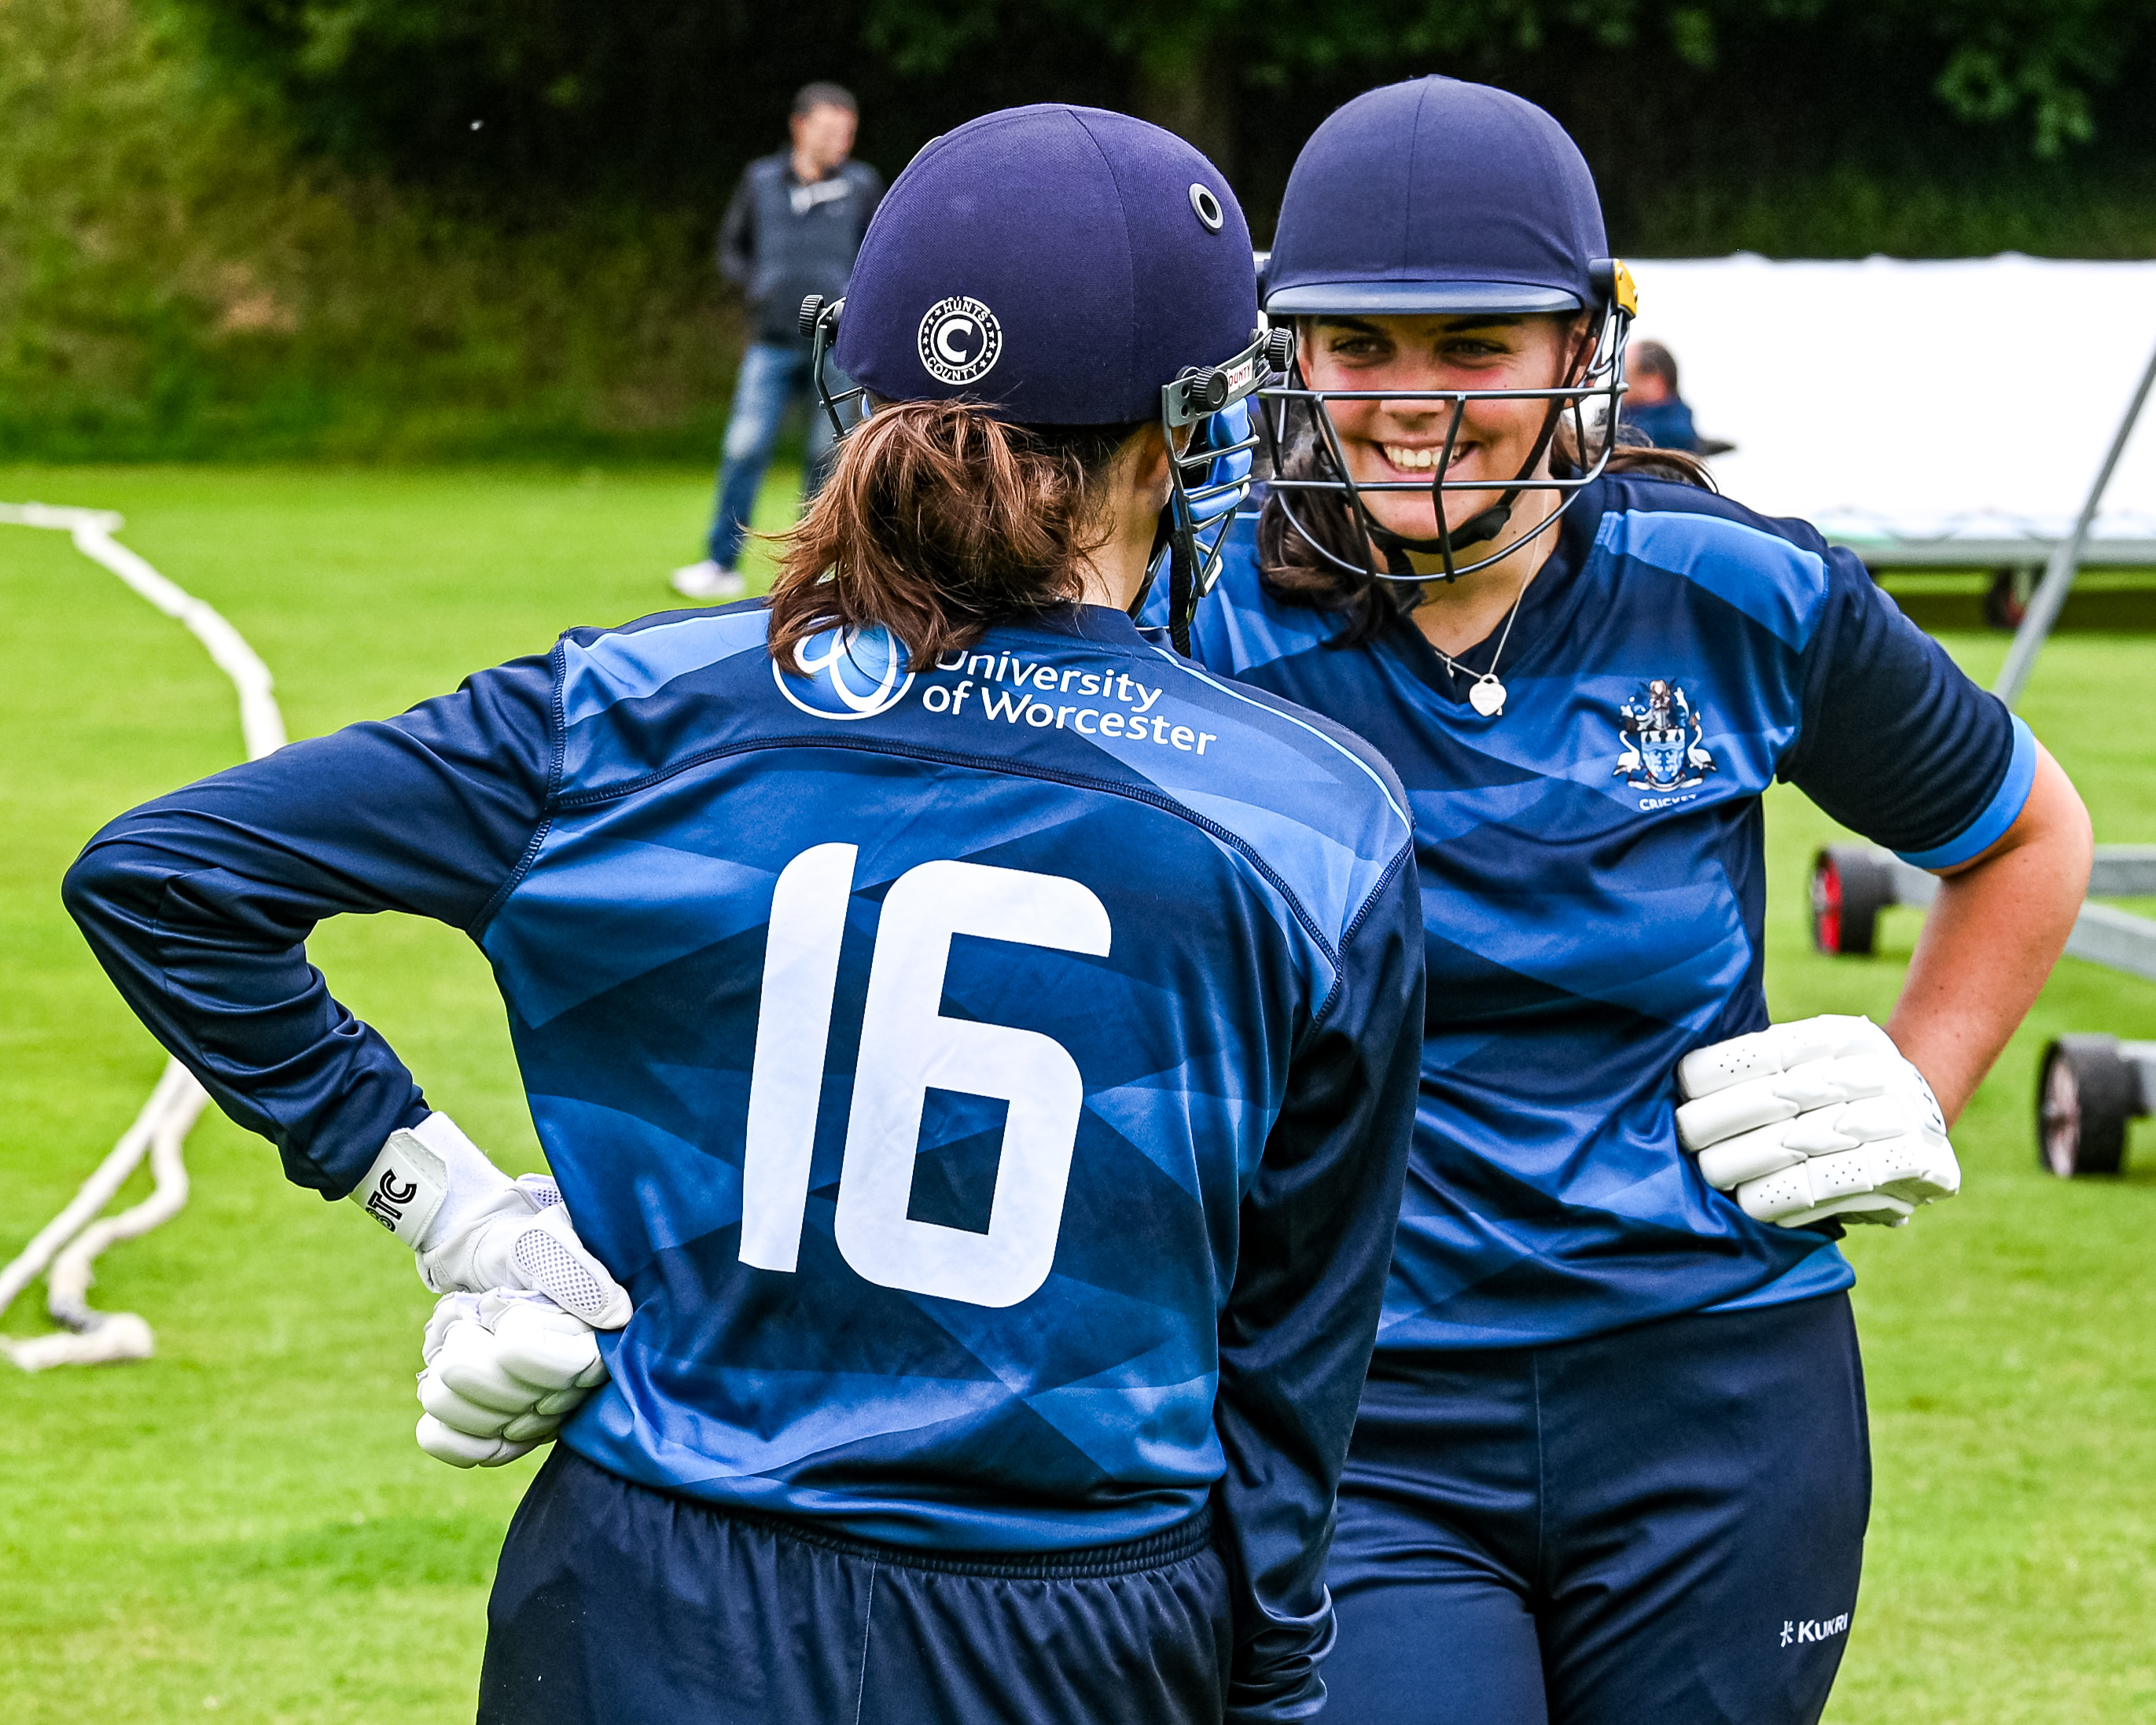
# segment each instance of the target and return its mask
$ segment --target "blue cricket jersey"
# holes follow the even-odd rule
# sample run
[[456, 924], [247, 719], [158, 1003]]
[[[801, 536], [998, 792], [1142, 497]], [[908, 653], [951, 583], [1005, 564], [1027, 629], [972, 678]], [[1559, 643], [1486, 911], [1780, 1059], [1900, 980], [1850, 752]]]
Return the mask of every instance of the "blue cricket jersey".
[[[1485, 717], [1411, 623], [1360, 647], [1333, 648], [1340, 616], [1283, 601], [1260, 576], [1254, 513], [1235, 522], [1219, 590], [1199, 610], [1192, 644], [1200, 662], [1330, 716], [1372, 742], [1406, 785], [1415, 822], [1430, 987], [1417, 1130], [1378, 1345], [1381, 1350], [1484, 1348], [1560, 1343], [1676, 1313], [1794, 1301], [1848, 1286], [1854, 1276], [1827, 1233], [1763, 1225], [1706, 1184], [1674, 1134], [1676, 1062], [1692, 1048], [1764, 1027], [1763, 793], [1777, 776], [1797, 783], [1831, 815], [1927, 868], [1974, 857], [2011, 824], [2034, 780], [2034, 739], [1894, 607], [1857, 561], [1801, 522], [1763, 518], [1710, 492], [1670, 481], [1608, 476], [1582, 490], [1520, 608], [1499, 671], [1508, 694], [1502, 716]], [[1491, 640], [1455, 657], [1486, 670]]]
[[293, 1180], [341, 1195], [428, 1106], [390, 1047], [331, 997], [302, 943], [323, 916], [399, 909], [469, 930], [495, 971], [538, 1133], [583, 1239], [634, 1297], [629, 1327], [601, 1339], [613, 1378], [567, 1425], [561, 1441], [616, 1475], [720, 1504], [819, 1520], [859, 1538], [935, 1550], [1053, 1551], [1144, 1537], [1214, 1506], [1237, 1599], [1237, 1716], [1297, 1717], [1322, 1694], [1312, 1668], [1332, 1631], [1322, 1577], [1334, 1493], [1378, 1315], [1414, 1115], [1422, 956], [1410, 827], [1397, 781], [1367, 745], [1274, 697], [1225, 684], [1147, 639], [1120, 613], [1068, 607], [915, 672], [878, 635], [811, 643], [798, 675], [775, 670], [760, 603], [566, 634], [549, 655], [489, 670], [401, 717], [298, 744], [145, 805], [97, 835], [67, 879], [67, 901], [130, 1003], [235, 1119], [275, 1140]]

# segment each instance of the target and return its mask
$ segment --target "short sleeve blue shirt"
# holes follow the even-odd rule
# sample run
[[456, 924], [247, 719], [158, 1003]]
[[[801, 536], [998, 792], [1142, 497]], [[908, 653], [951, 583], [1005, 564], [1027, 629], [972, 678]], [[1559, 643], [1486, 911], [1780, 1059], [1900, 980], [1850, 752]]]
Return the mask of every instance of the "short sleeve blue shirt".
[[[1609, 477], [1584, 489], [1522, 603], [1500, 670], [1508, 696], [1502, 716], [1485, 718], [1466, 702], [1471, 674], [1454, 675], [1410, 625], [1359, 647], [1334, 648], [1338, 614], [1283, 602], [1259, 576], [1254, 515], [1235, 522], [1220, 590], [1200, 608], [1193, 649], [1204, 664], [1288, 697], [1361, 733], [1389, 760], [1409, 794], [1421, 879], [1429, 990], [1417, 1132], [1378, 1344], [1381, 1349], [1481, 1348], [1563, 1342], [1679, 1312], [1810, 1298], [1850, 1285], [1853, 1274], [1826, 1232], [1763, 1226], [1705, 1183], [1674, 1136], [1675, 1065], [1690, 1049], [1764, 1026], [1763, 793], [1777, 776], [1794, 780], [1834, 816], [1929, 868], [1975, 856], [2011, 824], [2034, 777], [2034, 740], [1894, 608], [1857, 562], [1800, 522], [1765, 519], [1707, 491], [1665, 481]], [[1489, 641], [1462, 656], [1479, 673], [1490, 661]]]

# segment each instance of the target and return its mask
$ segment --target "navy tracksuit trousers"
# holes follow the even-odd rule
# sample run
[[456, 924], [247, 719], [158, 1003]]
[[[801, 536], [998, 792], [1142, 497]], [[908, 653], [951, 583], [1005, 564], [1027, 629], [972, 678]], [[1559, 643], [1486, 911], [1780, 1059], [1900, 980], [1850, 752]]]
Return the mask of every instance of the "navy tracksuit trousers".
[[1339, 1523], [1328, 1576], [1337, 1608], [1338, 1642], [1322, 1669], [1330, 1695], [1324, 1725], [1810, 1725], [1820, 1716], [1840, 1659], [1856, 1603], [1871, 1490], [1861, 1368], [1846, 1295], [1757, 1310], [1681, 1317], [1574, 1343], [1515, 1350], [1378, 1358], [1366, 1387], [1342, 1489]]
[[1210, 1543], [1209, 1513], [1147, 1539], [1066, 1553], [1004, 1558], [926, 1553], [857, 1542], [800, 1522], [734, 1513], [631, 1484], [557, 1446], [514, 1518], [494, 1587], [479, 1709], [480, 1725], [982, 1725], [1008, 1721], [1060, 1725], [1218, 1725], [1225, 1701], [1231, 1635], [1225, 1572]]
[[[1760, 1311], [1678, 1317], [1574, 1344], [1378, 1360], [1366, 1389], [1344, 1481], [1331, 1574], [1339, 1640], [1326, 1665], [1327, 1725], [1809, 1725], [1825, 1707], [1855, 1608], [1871, 1482], [1861, 1375], [1848, 1299], [1840, 1296]], [[495, 1589], [480, 1711], [480, 1725], [617, 1725], [1028, 1721], [1194, 1725], [1221, 1718], [1231, 1643], [1224, 1574], [1203, 1517], [1151, 1540], [1040, 1558], [956, 1559], [844, 1539], [801, 1522], [731, 1513], [628, 1483], [557, 1448], [513, 1522]]]

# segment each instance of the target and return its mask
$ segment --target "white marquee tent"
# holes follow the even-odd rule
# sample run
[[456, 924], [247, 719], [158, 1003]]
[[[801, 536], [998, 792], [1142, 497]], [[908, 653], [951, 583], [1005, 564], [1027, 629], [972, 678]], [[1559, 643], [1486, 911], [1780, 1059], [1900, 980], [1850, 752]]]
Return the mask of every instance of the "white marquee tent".
[[[2015, 254], [1949, 261], [1777, 262], [1740, 254], [1726, 259], [1632, 261], [1641, 301], [1635, 339], [1656, 339], [1671, 349], [1702, 434], [1738, 445], [1712, 463], [1717, 480], [1732, 497], [1769, 514], [1801, 516], [1877, 564], [2035, 565], [2068, 534], [2156, 344], [2156, 264], [2044, 260]], [[2143, 422], [2127, 444], [2081, 561], [2156, 567], [2156, 429]]]

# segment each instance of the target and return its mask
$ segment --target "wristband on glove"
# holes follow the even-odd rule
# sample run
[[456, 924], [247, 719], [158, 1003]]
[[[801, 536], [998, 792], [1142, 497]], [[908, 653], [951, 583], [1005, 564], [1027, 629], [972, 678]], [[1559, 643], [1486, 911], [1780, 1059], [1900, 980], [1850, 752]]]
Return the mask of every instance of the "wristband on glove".
[[413, 1251], [420, 1251], [430, 1224], [439, 1213], [450, 1189], [450, 1157], [477, 1157], [489, 1174], [502, 1177], [445, 1114], [433, 1112], [415, 1127], [401, 1128], [390, 1135], [369, 1172], [348, 1196]]

